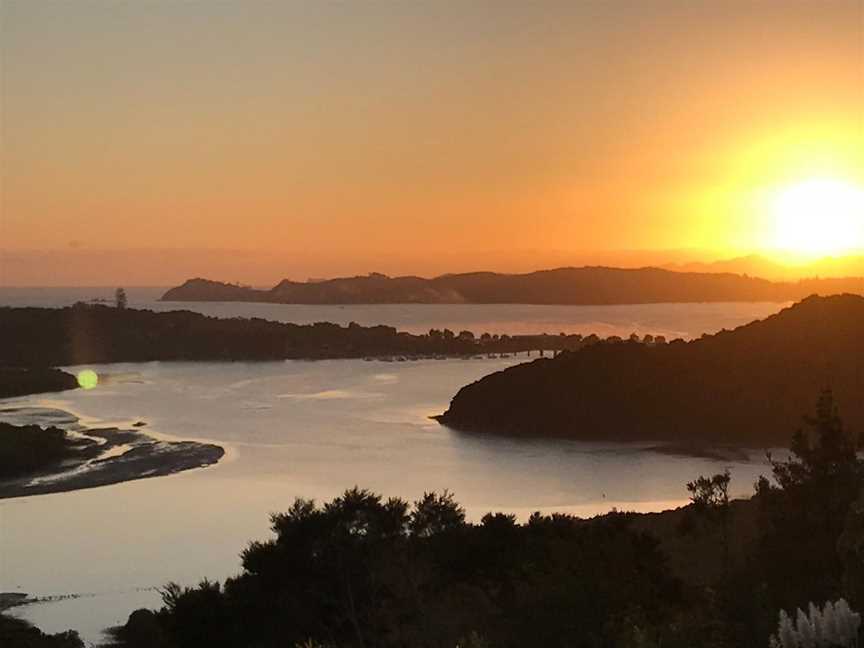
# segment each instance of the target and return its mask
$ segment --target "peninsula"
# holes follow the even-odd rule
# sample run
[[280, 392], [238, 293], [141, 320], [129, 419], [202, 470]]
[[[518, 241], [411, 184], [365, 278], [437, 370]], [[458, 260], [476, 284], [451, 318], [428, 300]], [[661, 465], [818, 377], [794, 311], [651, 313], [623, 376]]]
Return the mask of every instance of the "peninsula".
[[0, 398], [8, 398], [48, 392], [58, 392], [78, 388], [78, 383], [75, 376], [61, 370], [47, 367], [34, 367], [23, 364], [23, 366], [0, 366]]
[[471, 432], [485, 432], [524, 436], [551, 436], [587, 440], [664, 442], [768, 447], [786, 445], [790, 429], [797, 428], [801, 408], [815, 392], [830, 386], [851, 430], [864, 430], [864, 297], [849, 294], [826, 297], [810, 297], [766, 319], [694, 341], [669, 344], [602, 343], [495, 372], [461, 389], [438, 420], [448, 427]]

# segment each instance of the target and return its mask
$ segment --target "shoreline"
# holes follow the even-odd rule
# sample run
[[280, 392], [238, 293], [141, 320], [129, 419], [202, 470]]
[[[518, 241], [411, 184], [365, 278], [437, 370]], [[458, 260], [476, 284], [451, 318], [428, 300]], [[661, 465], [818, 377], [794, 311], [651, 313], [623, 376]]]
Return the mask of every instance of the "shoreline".
[[575, 437], [564, 434], [554, 434], [532, 433], [522, 434], [507, 430], [502, 431], [491, 428], [474, 429], [461, 427], [448, 420], [444, 413], [427, 416], [429, 420], [435, 421], [441, 426], [452, 432], [474, 437], [486, 437], [524, 442], [554, 442], [565, 441], [590, 444], [607, 443], [621, 447], [675, 457], [734, 462], [757, 463], [764, 458], [765, 453], [775, 450], [782, 451], [786, 448], [776, 448], [760, 444], [731, 444], [697, 440], [681, 441], [664, 441], [660, 439], [644, 439], [611, 440], [600, 435], [596, 436]]
[[[190, 440], [167, 440], [145, 433], [139, 428], [127, 430], [116, 427], [89, 427], [82, 425], [67, 430], [88, 440], [85, 451], [64, 461], [48, 470], [0, 481], [0, 500], [39, 495], [53, 494], [106, 486], [141, 479], [166, 476], [198, 468], [204, 468], [218, 463], [227, 453], [222, 446]], [[0, 407], [0, 415], [9, 414], [30, 419], [30, 424], [40, 424], [38, 417], [64, 415], [78, 418], [62, 410], [48, 408], [14, 407]]]

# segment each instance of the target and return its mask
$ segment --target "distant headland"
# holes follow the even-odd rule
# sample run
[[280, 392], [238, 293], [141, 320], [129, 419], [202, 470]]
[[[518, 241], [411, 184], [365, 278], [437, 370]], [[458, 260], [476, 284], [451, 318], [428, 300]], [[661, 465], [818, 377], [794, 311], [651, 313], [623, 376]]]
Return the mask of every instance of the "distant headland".
[[524, 436], [552, 436], [588, 440], [625, 441], [657, 441], [722, 445], [779, 446], [787, 444], [789, 430], [797, 428], [799, 412], [818, 390], [831, 387], [851, 430], [864, 434], [864, 297], [848, 294], [825, 297], [812, 296], [768, 318], [692, 341], [669, 344], [601, 343], [499, 371], [461, 389], [438, 420], [449, 427], [470, 432], [485, 432]]
[[258, 302], [293, 304], [381, 304], [404, 303], [433, 304], [466, 304], [610, 305], [621, 304], [719, 302], [795, 301], [812, 294], [864, 293], [864, 278], [807, 279], [794, 282], [777, 282], [733, 273], [679, 272], [658, 268], [627, 269], [606, 267], [568, 267], [521, 274], [482, 272], [447, 274], [432, 278], [412, 276], [391, 277], [377, 273], [361, 276], [302, 282], [286, 280], [267, 290], [197, 278], [169, 290], [162, 296], [162, 301], [187, 301]]

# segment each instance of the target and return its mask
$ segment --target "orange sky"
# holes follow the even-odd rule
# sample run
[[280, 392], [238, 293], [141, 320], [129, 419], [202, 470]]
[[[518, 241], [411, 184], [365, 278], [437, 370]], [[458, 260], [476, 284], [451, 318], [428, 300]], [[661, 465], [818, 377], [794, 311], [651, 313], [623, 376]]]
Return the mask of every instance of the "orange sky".
[[424, 273], [486, 268], [509, 270], [601, 260], [626, 263], [635, 257], [617, 251], [698, 250], [709, 258], [760, 251], [768, 224], [767, 196], [781, 187], [812, 177], [832, 177], [864, 186], [864, 14], [859, 0], [689, 2], [682, 0], [434, 3], [223, 2], [57, 3], [2, 0], [2, 212], [0, 216], [0, 284], [173, 283], [191, 274], [256, 283], [357, 272]]

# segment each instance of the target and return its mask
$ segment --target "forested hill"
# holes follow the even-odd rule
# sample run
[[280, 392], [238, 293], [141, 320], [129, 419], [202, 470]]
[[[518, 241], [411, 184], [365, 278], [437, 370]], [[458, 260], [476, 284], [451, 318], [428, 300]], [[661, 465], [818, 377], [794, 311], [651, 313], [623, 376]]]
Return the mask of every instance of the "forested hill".
[[469, 431], [531, 436], [555, 436], [589, 440], [633, 440], [755, 445], [785, 445], [817, 392], [831, 386], [850, 428], [864, 433], [864, 297], [846, 294], [828, 297], [810, 297], [766, 319], [687, 343], [649, 345], [627, 342], [597, 344], [550, 359], [543, 359], [499, 371], [461, 389], [439, 420], [448, 426]]
[[268, 291], [202, 279], [192, 279], [166, 292], [162, 301], [240, 301], [308, 304], [399, 303], [500, 303], [588, 305], [681, 302], [770, 301], [794, 301], [812, 294], [834, 294], [844, 292], [864, 294], [864, 278], [832, 279], [811, 279], [793, 283], [779, 283], [737, 274], [676, 272], [655, 268], [627, 269], [600, 267], [580, 267], [539, 271], [526, 274], [504, 274], [485, 272], [444, 275], [430, 279], [410, 276], [390, 277], [380, 274], [302, 283], [284, 280]]

